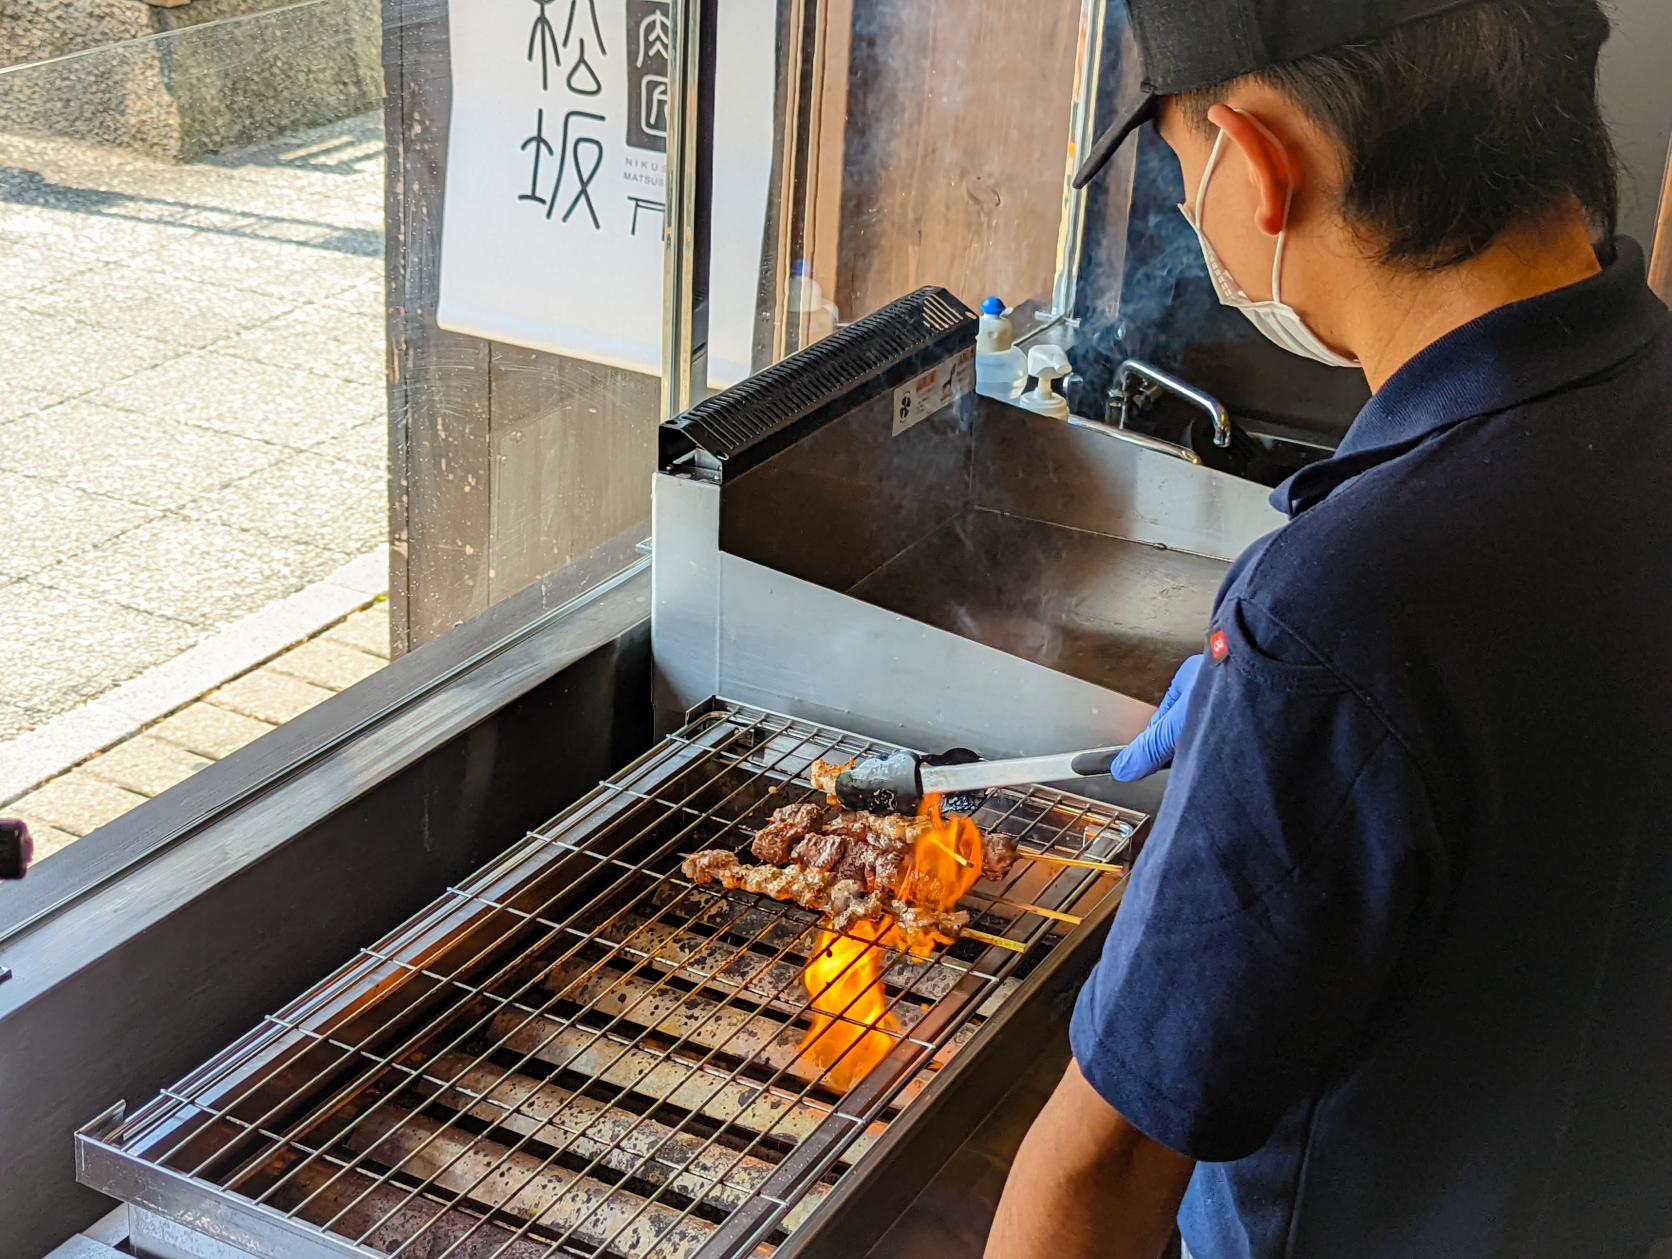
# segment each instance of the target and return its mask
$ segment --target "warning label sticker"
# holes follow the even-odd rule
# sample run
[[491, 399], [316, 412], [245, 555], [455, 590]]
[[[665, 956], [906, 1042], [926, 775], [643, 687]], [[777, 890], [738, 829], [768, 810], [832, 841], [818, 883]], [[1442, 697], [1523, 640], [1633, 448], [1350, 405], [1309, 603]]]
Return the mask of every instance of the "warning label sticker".
[[975, 380], [975, 352], [972, 348], [904, 383], [895, 390], [893, 410], [893, 435], [898, 436], [974, 390]]

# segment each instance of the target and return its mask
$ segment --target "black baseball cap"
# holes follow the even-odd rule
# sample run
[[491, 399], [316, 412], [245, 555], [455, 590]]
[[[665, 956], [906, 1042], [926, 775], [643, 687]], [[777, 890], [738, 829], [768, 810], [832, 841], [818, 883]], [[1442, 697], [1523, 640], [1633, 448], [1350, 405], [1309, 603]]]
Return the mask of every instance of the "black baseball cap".
[[1126, 0], [1137, 70], [1123, 65], [1125, 83], [1115, 116], [1117, 122], [1096, 139], [1074, 178], [1074, 188], [1083, 188], [1102, 168], [1127, 137], [1140, 126], [1155, 119], [1161, 97], [1210, 86], [1337, 47], [1383, 36], [1398, 26], [1482, 2], [1478, 0]]

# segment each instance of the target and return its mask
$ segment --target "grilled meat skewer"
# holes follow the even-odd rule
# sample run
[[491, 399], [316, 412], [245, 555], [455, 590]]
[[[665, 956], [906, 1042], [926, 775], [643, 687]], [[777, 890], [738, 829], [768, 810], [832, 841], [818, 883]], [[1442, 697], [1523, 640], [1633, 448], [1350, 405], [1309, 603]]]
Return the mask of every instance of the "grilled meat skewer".
[[[764, 863], [781, 866], [793, 863], [863, 883], [865, 891], [897, 896], [909, 863], [908, 855], [913, 845], [932, 824], [929, 820], [858, 812], [833, 813], [813, 802], [780, 807], [753, 839], [750, 851]], [[1018, 852], [1015, 839], [999, 832], [983, 836], [982, 877], [995, 881], [1003, 880], [1013, 865]]]
[[785, 866], [741, 864], [735, 854], [721, 848], [695, 853], [682, 862], [682, 872], [698, 886], [716, 882], [730, 889], [743, 890], [791, 902], [824, 913], [834, 931], [845, 932], [860, 920], [890, 916], [907, 935], [936, 934], [955, 939], [968, 924], [970, 915], [963, 910], [939, 911], [913, 906], [867, 890], [857, 880], [838, 878], [835, 873], [795, 864]]
[[[681, 870], [697, 885], [712, 883], [787, 900], [826, 913], [836, 930], [846, 930], [860, 920], [892, 916], [907, 933], [935, 933], [954, 938], [967, 926], [968, 914], [961, 911], [936, 911], [917, 907], [912, 900], [941, 900], [940, 888], [925, 886], [928, 873], [912, 871], [910, 857], [913, 845], [933, 823], [928, 820], [857, 812], [833, 812], [817, 802], [780, 807], [753, 838], [750, 851], [765, 864], [747, 866], [730, 849], [705, 850], [685, 859]], [[982, 877], [997, 880], [1007, 875], [1017, 856], [1017, 841], [1005, 834], [991, 834], [982, 837]]]
[[835, 792], [837, 779], [840, 774], [851, 767], [855, 763], [852, 758], [840, 764], [820, 758], [813, 761], [808, 770], [808, 779], [815, 790], [823, 793], [831, 804], [837, 804]]

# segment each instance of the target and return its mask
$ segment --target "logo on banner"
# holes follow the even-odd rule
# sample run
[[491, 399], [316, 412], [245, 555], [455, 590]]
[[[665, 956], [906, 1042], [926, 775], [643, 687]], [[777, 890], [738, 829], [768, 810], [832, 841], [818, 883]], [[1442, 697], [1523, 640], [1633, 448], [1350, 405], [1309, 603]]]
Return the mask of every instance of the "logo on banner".
[[626, 142], [629, 147], [664, 154], [667, 149], [671, 23], [668, 0], [625, 0], [627, 32], [631, 55], [628, 67], [627, 118]]

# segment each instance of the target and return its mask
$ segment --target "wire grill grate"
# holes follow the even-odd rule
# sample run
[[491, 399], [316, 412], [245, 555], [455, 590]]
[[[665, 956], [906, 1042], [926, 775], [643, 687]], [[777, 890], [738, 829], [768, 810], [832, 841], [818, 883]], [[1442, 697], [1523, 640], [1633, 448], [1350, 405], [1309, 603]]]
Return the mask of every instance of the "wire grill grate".
[[[685, 854], [717, 845], [742, 850], [775, 808], [815, 797], [804, 776], [814, 758], [870, 755], [892, 749], [826, 727], [716, 700], [710, 709], [475, 876], [133, 1115], [82, 1139], [290, 1231], [284, 1254], [365, 1254], [437, 1259], [768, 1254], [791, 1237], [1017, 986], [1018, 976], [1075, 926], [1037, 910], [1088, 915], [1120, 885], [1108, 872], [1021, 859], [1002, 883], [982, 882], [962, 901], [982, 931], [1015, 942], [1015, 952], [966, 937], [925, 963], [882, 949], [882, 989], [891, 1015], [887, 1058], [844, 1092], [805, 1046], [813, 1011], [801, 974], [819, 936], [818, 915], [795, 906], [688, 884], [678, 870]], [[1026, 851], [1106, 861], [1124, 851], [1143, 816], [1044, 789], [991, 794], [974, 817], [982, 828], [1017, 835]]]

